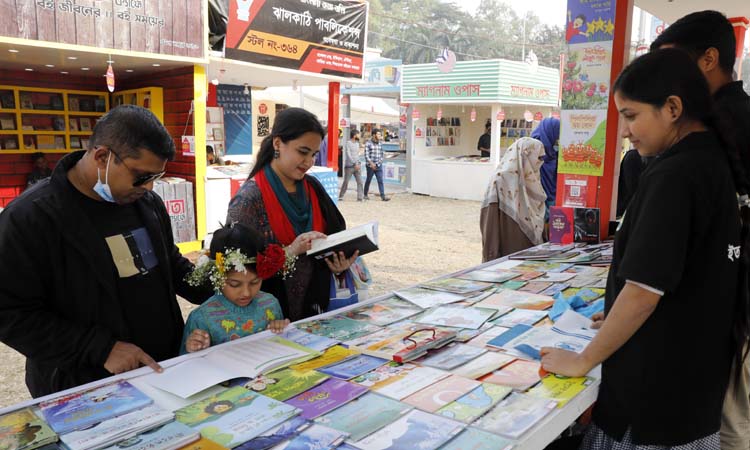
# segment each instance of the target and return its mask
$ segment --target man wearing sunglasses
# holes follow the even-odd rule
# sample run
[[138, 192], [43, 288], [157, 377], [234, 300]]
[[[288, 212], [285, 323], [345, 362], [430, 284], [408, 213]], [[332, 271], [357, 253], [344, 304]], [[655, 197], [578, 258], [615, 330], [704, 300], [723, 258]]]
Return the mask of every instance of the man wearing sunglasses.
[[156, 362], [178, 355], [184, 321], [175, 297], [177, 293], [198, 305], [212, 293], [210, 289], [191, 288], [183, 279], [193, 266], [181, 256], [174, 243], [169, 217], [161, 199], [151, 191], [154, 181], [164, 175], [166, 164], [175, 154], [174, 142], [164, 127], [150, 111], [136, 106], [124, 105], [114, 109], [101, 118], [94, 128], [88, 149], [69, 154], [60, 160], [49, 179], [39, 182], [12, 202], [0, 216], [0, 271], [4, 281], [0, 285], [0, 340], [26, 356], [26, 383], [32, 395], [37, 397], [144, 366], [162, 370]]

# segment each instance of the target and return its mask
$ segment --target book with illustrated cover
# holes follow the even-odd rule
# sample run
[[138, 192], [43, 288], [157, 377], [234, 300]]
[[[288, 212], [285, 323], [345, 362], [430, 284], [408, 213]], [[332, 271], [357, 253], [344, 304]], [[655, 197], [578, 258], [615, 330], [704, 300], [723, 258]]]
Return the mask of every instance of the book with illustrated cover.
[[573, 243], [574, 231], [573, 208], [567, 207], [551, 206], [549, 209], [549, 239], [551, 243], [560, 244], [569, 244]]
[[484, 383], [440, 409], [435, 413], [467, 424], [474, 421], [511, 393], [512, 388], [486, 383]]
[[317, 259], [324, 259], [336, 253], [343, 252], [347, 258], [351, 257], [355, 251], [359, 251], [359, 256], [378, 250], [378, 222], [371, 222], [332, 234], [323, 239], [316, 239], [312, 241], [311, 247], [306, 254]]
[[314, 424], [291, 439], [274, 447], [273, 450], [327, 450], [337, 448], [347, 437], [346, 433], [327, 427], [318, 424]]
[[571, 288], [578, 288], [589, 287], [594, 285], [598, 283], [602, 278], [596, 276], [592, 276], [578, 275], [569, 282]]
[[358, 441], [391, 423], [412, 409], [410, 406], [393, 399], [374, 393], [370, 392], [331, 412], [316, 419], [316, 423], [348, 433], [350, 441]]
[[288, 326], [280, 335], [281, 337], [304, 347], [306, 347], [316, 351], [322, 352], [331, 347], [338, 344], [339, 341], [322, 336], [317, 335], [300, 330], [292, 326]]
[[300, 417], [293, 417], [280, 425], [234, 448], [233, 450], [264, 450], [272, 448], [289, 440], [292, 439], [313, 425], [312, 422]]
[[421, 366], [432, 367], [444, 370], [449, 370], [465, 364], [481, 355], [487, 351], [483, 348], [457, 343], [451, 343], [439, 349], [430, 352], [424, 357], [415, 362]]
[[333, 377], [345, 380], [349, 380], [356, 377], [373, 370], [389, 362], [389, 360], [362, 354], [316, 369], [317, 371]]
[[389, 298], [354, 309], [342, 313], [347, 317], [354, 320], [363, 321], [379, 326], [386, 326], [422, 312], [422, 308], [412, 303], [394, 296]]
[[521, 288], [526, 285], [527, 282], [522, 280], [511, 280], [501, 284], [501, 288], [503, 289], [510, 290], [517, 290]]
[[341, 341], [347, 341], [379, 331], [380, 327], [367, 323], [350, 319], [341, 315], [321, 319], [313, 320], [301, 323], [296, 323], [295, 326], [299, 329], [303, 331]]
[[472, 427], [468, 427], [452, 440], [440, 448], [440, 450], [511, 450], [513, 447], [513, 442], [507, 439], [501, 438], [500, 436]]
[[[508, 330], [508, 328], [497, 326], [493, 326], [476, 337], [472, 339], [465, 344], [478, 347], [485, 348], [488, 341], [498, 336]], [[489, 348], [490, 351], [495, 349]]]
[[450, 376], [449, 372], [427, 367], [420, 367], [410, 363], [402, 364], [392, 362], [375, 370], [351, 380], [378, 393], [397, 400], [401, 400], [406, 397], [435, 383], [440, 380]]
[[[543, 275], [546, 273], [554, 273], [563, 272], [574, 266], [574, 264], [551, 261], [525, 261], [511, 270], [524, 273], [531, 272], [539, 272]], [[566, 252], [575, 251], [572, 245], [567, 247]]]
[[563, 283], [568, 281], [576, 276], [576, 274], [568, 272], [549, 272], [538, 278], [534, 281], [544, 281], [556, 283]]
[[428, 310], [413, 321], [419, 323], [449, 327], [456, 328], [463, 328], [478, 329], [488, 320], [497, 313], [497, 309], [491, 309], [479, 307], [465, 307], [454, 305], [443, 305]]
[[477, 304], [476, 306], [489, 308], [506, 307], [510, 307], [518, 309], [541, 310], [548, 309], [554, 303], [554, 299], [550, 297], [528, 292], [508, 290], [503, 290], [490, 296]]
[[587, 303], [590, 303], [604, 296], [606, 290], [598, 288], [577, 288], [571, 287], [566, 289], [562, 293], [563, 297], [567, 299], [577, 296]]
[[500, 327], [511, 328], [520, 324], [529, 325], [533, 325], [545, 318], [547, 316], [547, 312], [543, 311], [524, 309], [514, 309], [514, 310], [498, 318], [491, 321], [492, 324]]
[[523, 391], [536, 384], [540, 381], [539, 369], [541, 367], [539, 362], [518, 359], [498, 370], [490, 374], [478, 379], [483, 382], [496, 384], [513, 388]]
[[544, 275], [544, 272], [537, 271], [533, 270], [528, 270], [530, 271], [520, 272], [522, 274], [514, 281], [523, 281], [527, 282], [532, 281]]
[[451, 375], [403, 399], [403, 402], [428, 412], [434, 412], [451, 402], [466, 394], [482, 384], [478, 381], [454, 375]]
[[527, 431], [549, 414], [557, 406], [557, 402], [520, 393], [513, 393], [474, 423], [475, 426], [486, 431], [514, 439], [518, 439]]
[[456, 294], [417, 287], [413, 287], [393, 292], [395, 295], [416, 305], [422, 308], [427, 308], [440, 305], [458, 302], [465, 299], [464, 297]]
[[493, 286], [492, 283], [455, 278], [444, 278], [420, 284], [424, 288], [464, 295], [473, 293], [484, 290]]
[[92, 129], [91, 119], [83, 117], [79, 119], [80, 129], [80, 131], [91, 131]]
[[123, 449], [136, 450], [151, 450], [156, 448], [162, 450], [175, 450], [192, 443], [200, 439], [200, 433], [181, 423], [177, 422], [171, 422], [155, 428], [145, 431], [121, 441], [116, 444], [106, 448], [105, 450], [119, 450]]
[[0, 117], [0, 129], [5, 130], [14, 130], [16, 129], [15, 122], [14, 118], [11, 116], [2, 116], [4, 117]]
[[228, 448], [237, 446], [257, 436], [297, 415], [301, 411], [293, 406], [272, 399], [238, 386], [225, 391], [175, 411], [176, 420], [200, 432], [202, 436]]
[[556, 283], [541, 292], [541, 295], [549, 296], [554, 298], [558, 294], [566, 289], [570, 288], [570, 283]]
[[394, 324], [375, 333], [346, 342], [350, 348], [377, 357], [391, 360], [401, 363], [415, 359], [425, 354], [428, 350], [442, 347], [455, 339], [456, 331], [438, 327], [428, 327], [410, 323], [404, 324]]
[[357, 384], [333, 378], [331, 378], [301, 394], [286, 401], [287, 404], [301, 409], [300, 416], [307, 419], [313, 419], [343, 405], [367, 392], [367, 388]]
[[458, 375], [468, 378], [477, 379], [494, 371], [514, 361], [516, 359], [511, 356], [496, 352], [488, 352], [481, 355], [475, 359], [461, 366], [451, 370], [452, 373]]
[[520, 274], [516, 272], [508, 271], [475, 270], [459, 276], [458, 278], [475, 281], [495, 283], [502, 283], [517, 278]]
[[575, 208], [573, 212], [574, 220], [574, 242], [592, 243], [597, 244], [600, 242], [600, 212], [598, 208]]
[[606, 267], [597, 267], [586, 265], [574, 265], [565, 271], [565, 272], [574, 274], [578, 277], [590, 277], [594, 278], [599, 277], [606, 277], [610, 269]]
[[304, 371], [313, 370], [345, 359], [360, 353], [358, 351], [346, 348], [340, 345], [336, 345], [327, 349], [322, 355], [314, 359], [301, 363], [289, 366], [289, 368], [298, 371]]
[[58, 441], [58, 437], [54, 431], [29, 408], [26, 408], [0, 416], [0, 448], [7, 450], [32, 450]]
[[230, 450], [225, 447], [223, 447], [216, 443], [206, 438], [201, 437], [196, 441], [180, 448], [179, 450]]
[[327, 380], [330, 376], [313, 370], [308, 370], [302, 371], [286, 368], [266, 375], [262, 375], [245, 383], [243, 387], [262, 394], [279, 401], [285, 401]]
[[465, 343], [469, 341], [488, 330], [488, 329], [492, 328], [492, 324], [488, 322], [484, 324], [481, 328], [477, 329], [462, 329], [458, 331], [456, 337], [455, 342]]
[[464, 428], [462, 423], [443, 417], [417, 410], [413, 410], [391, 424], [357, 442], [351, 444], [361, 450], [403, 450], [408, 449], [435, 450], [451, 439]]
[[81, 429], [87, 428], [92, 425], [144, 407], [154, 402], [147, 396], [126, 381], [120, 380], [102, 386], [41, 402], [39, 408], [45, 420], [55, 432], [62, 434]]
[[528, 391], [526, 394], [556, 401], [561, 408], [593, 382], [589, 377], [566, 377], [553, 374], [549, 374], [541, 379], [539, 383]]
[[80, 110], [80, 106], [79, 97], [69, 96], [68, 99], [68, 107], [69, 111], [78, 111]]
[[79, 123], [77, 118], [70, 118], [69, 121], [69, 127], [71, 132], [76, 132], [80, 131]]
[[552, 286], [552, 282], [538, 281], [538, 277], [537, 279], [528, 282], [522, 287], [518, 289], [518, 291], [529, 292], [536, 294], [539, 294], [547, 289]]

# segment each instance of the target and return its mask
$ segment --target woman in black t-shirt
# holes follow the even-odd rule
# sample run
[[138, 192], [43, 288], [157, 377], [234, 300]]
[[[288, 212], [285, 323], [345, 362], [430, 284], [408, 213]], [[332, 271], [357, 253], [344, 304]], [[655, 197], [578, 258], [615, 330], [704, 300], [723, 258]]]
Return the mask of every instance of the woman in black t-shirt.
[[644, 449], [649, 447], [710, 450], [719, 450], [719, 433], [722, 405], [733, 357], [741, 358], [738, 343], [746, 342], [747, 330], [737, 313], [747, 301], [747, 287], [740, 288], [740, 271], [745, 272], [735, 185], [743, 184], [729, 165], [727, 151], [710, 128], [711, 97], [704, 77], [690, 57], [675, 48], [645, 54], [623, 70], [613, 88], [615, 102], [623, 120], [623, 133], [643, 156], [656, 156], [645, 170], [616, 235], [614, 259], [609, 274], [605, 304], [606, 318], [593, 342], [580, 354], [549, 348], [541, 349], [543, 368], [562, 375], [581, 376], [602, 362], [602, 380], [592, 424], [581, 449]]

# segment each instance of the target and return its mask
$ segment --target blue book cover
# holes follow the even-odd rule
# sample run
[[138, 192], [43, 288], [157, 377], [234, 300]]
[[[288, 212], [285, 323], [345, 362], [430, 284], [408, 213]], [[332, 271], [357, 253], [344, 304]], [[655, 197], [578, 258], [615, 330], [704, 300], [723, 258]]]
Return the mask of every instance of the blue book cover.
[[46, 421], [55, 432], [62, 434], [89, 427], [94, 424], [113, 418], [144, 407], [152, 403], [152, 399], [147, 396], [126, 381], [122, 380], [84, 391], [75, 393], [39, 403], [39, 407]]
[[373, 450], [436, 449], [451, 439], [463, 429], [463, 425], [450, 419], [418, 410], [414, 410], [384, 428], [353, 444], [361, 450]]
[[487, 342], [487, 345], [498, 347], [502, 347], [509, 342], [524, 333], [533, 328], [533, 326], [524, 324], [519, 324], [514, 326], [509, 330], [494, 338]]
[[316, 423], [348, 433], [350, 441], [358, 441], [391, 423], [410, 410], [411, 406], [378, 394], [370, 392], [361, 397], [328, 413], [316, 419]]
[[268, 431], [235, 448], [234, 450], [263, 450], [271, 448], [283, 442], [293, 438], [311, 426], [313, 422], [297, 416], [283, 423], [279, 426]]
[[325, 450], [337, 448], [343, 442], [347, 435], [346, 433], [320, 425], [315, 424], [308, 428], [289, 441], [274, 448], [274, 450]]
[[120, 450], [124, 449], [133, 450], [146, 450], [172, 448], [179, 448], [198, 440], [201, 436], [198, 432], [185, 425], [178, 422], [171, 422], [166, 424], [136, 435], [104, 449], [105, 450]]
[[369, 372], [389, 362], [388, 360], [368, 355], [358, 355], [348, 359], [316, 369], [319, 372], [341, 379], [348, 380]]
[[290, 326], [280, 335], [283, 338], [289, 340], [298, 344], [316, 351], [322, 352], [331, 347], [338, 344], [339, 341], [324, 336], [320, 336], [300, 330], [294, 327]]
[[510, 450], [513, 446], [513, 442], [497, 435], [474, 428], [467, 428], [447, 444], [440, 448], [440, 450]]

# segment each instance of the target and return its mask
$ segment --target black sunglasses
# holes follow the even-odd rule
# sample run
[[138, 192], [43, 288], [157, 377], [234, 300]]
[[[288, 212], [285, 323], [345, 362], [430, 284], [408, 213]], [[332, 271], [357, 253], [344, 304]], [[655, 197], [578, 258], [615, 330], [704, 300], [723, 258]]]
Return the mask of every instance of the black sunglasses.
[[151, 182], [155, 181], [159, 179], [165, 175], [166, 171], [155, 173], [139, 175], [131, 169], [119, 155], [112, 149], [108, 149], [128, 170], [132, 174], [134, 178], [132, 185], [134, 187], [138, 187]]

